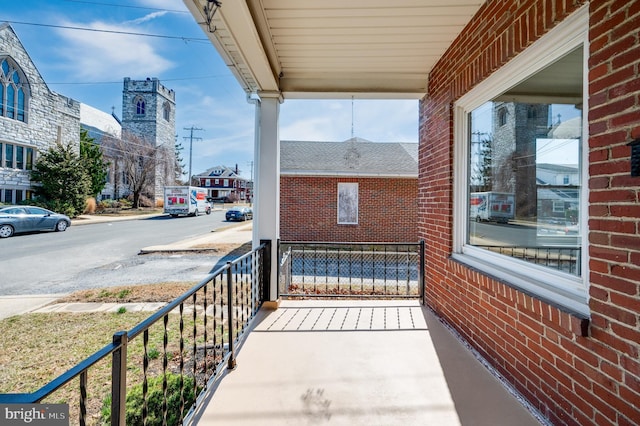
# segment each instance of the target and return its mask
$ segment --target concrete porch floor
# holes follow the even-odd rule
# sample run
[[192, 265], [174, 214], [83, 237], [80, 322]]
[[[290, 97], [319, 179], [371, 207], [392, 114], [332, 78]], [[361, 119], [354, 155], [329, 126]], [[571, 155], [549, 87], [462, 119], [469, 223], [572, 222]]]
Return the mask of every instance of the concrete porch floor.
[[516, 425], [521, 426], [541, 424], [454, 336], [429, 310], [412, 300], [375, 301], [331, 300], [325, 301], [305, 300], [301, 301], [283, 301], [277, 311], [261, 311], [254, 327], [237, 354], [237, 368], [224, 373], [213, 396], [204, 402], [202, 412], [196, 414], [196, 425], [413, 425]]

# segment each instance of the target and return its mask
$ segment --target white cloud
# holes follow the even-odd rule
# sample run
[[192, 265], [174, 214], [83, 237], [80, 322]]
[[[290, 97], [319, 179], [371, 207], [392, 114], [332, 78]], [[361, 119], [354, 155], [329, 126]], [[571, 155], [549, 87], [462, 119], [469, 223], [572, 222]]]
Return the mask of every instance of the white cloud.
[[[176, 87], [176, 92], [179, 96], [177, 109], [178, 121], [187, 123], [185, 127], [194, 126], [203, 130], [194, 132], [194, 136], [202, 139], [193, 141], [193, 153], [192, 173], [200, 173], [214, 166], [221, 165], [232, 167], [237, 163], [240, 169], [250, 169], [244, 165], [253, 159], [254, 135], [254, 106], [247, 103], [240, 90], [236, 96], [219, 96], [213, 88], [212, 93], [202, 94], [202, 87], [189, 84]], [[189, 141], [190, 131], [178, 127], [179, 141], [184, 148], [183, 155], [185, 162], [185, 172], [188, 172], [189, 152]]]
[[159, 12], [155, 12], [145, 15], [144, 17], [125, 22], [127, 24], [139, 24], [154, 20], [155, 19], [159, 17], [161, 17], [167, 14], [169, 12], [165, 11], [157, 11]]
[[209, 135], [230, 134], [242, 134], [246, 133], [247, 129], [252, 132], [254, 124], [253, 106], [241, 99], [223, 98], [200, 94], [200, 96], [188, 97], [189, 101], [185, 103], [178, 103], [178, 112], [183, 122], [193, 123], [195, 126], [204, 128], [204, 132]]
[[418, 124], [418, 102], [414, 100], [354, 100], [352, 105], [352, 100], [286, 100], [281, 107], [281, 138], [286, 140], [325, 141], [341, 141], [350, 139], [353, 126], [353, 135], [375, 142], [417, 142]]
[[186, 11], [188, 10], [182, 1], [168, 0], [141, 0], [139, 3], [140, 6], [154, 8], [172, 10], [182, 10]]
[[355, 134], [370, 140], [380, 142], [418, 142], [418, 100], [377, 100], [375, 101], [356, 101], [354, 105], [354, 128]]
[[[281, 140], [327, 141], [335, 141], [344, 140], [345, 132], [338, 131], [339, 126], [335, 125], [338, 118], [329, 115], [321, 116], [319, 115], [306, 118], [299, 118], [294, 120], [287, 124], [281, 124], [280, 131]], [[343, 122], [343, 127], [348, 124]]]
[[64, 39], [59, 48], [60, 55], [66, 59], [66, 71], [77, 79], [83, 81], [113, 80], [116, 75], [119, 79], [122, 75], [137, 78], [152, 75], [158, 75], [173, 67], [173, 63], [159, 54], [159, 41], [139, 36], [113, 33], [108, 31], [121, 32], [146, 32], [139, 27], [128, 25], [107, 24], [99, 21], [87, 24], [82, 24], [67, 22], [62, 24], [66, 26], [93, 28], [101, 31], [91, 32], [62, 29], [57, 32]]

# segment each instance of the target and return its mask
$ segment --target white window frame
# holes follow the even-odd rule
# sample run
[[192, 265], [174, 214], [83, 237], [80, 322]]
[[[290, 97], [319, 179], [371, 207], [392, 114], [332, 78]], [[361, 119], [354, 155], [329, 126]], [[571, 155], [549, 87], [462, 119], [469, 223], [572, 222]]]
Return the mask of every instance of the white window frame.
[[[589, 316], [588, 297], [588, 244], [586, 220], [588, 214], [587, 193], [588, 171], [588, 66], [588, 34], [589, 22], [588, 5], [585, 5], [536, 42], [459, 99], [454, 106], [454, 188], [453, 259], [482, 271], [513, 286], [553, 304], [585, 316]], [[584, 51], [583, 77], [583, 127], [580, 212], [583, 219], [579, 221], [581, 227], [582, 243], [581, 277], [573, 276], [544, 267], [495, 253], [466, 243], [469, 230], [468, 193], [469, 114], [478, 107], [508, 90], [580, 46]]]

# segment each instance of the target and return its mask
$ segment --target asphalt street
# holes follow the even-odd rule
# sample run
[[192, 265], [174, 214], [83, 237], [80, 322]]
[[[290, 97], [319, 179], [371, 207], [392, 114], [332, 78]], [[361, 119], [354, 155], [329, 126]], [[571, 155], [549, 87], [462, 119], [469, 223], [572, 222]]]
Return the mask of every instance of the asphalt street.
[[225, 221], [223, 211], [218, 211], [208, 216], [171, 218], [167, 215], [138, 217], [133, 220], [123, 220], [118, 217], [108, 217], [97, 215], [74, 219], [72, 226], [65, 232], [46, 232], [18, 235], [0, 241], [0, 262], [3, 272], [0, 278], [0, 296], [25, 294], [66, 293], [81, 289], [117, 285], [126, 281], [137, 284], [146, 282], [175, 281], [196, 281], [208, 273], [217, 261], [215, 252], [192, 256], [159, 254], [154, 253], [144, 256], [138, 256], [141, 250], [150, 245], [169, 245], [185, 239], [198, 237], [229, 226]]
[[[225, 262], [229, 251], [251, 241], [252, 237], [252, 224], [243, 222], [232, 224], [214, 231], [161, 245], [140, 248], [138, 252], [145, 253], [87, 270], [81, 274], [48, 283], [40, 283], [32, 288], [12, 288], [12, 292], [3, 291], [0, 301], [0, 319], [13, 315], [31, 311], [53, 302], [61, 296], [83, 288], [96, 288], [123, 285], [134, 285], [164, 282], [190, 282], [197, 283]], [[82, 224], [100, 223], [110, 219], [96, 217], [83, 220]]]

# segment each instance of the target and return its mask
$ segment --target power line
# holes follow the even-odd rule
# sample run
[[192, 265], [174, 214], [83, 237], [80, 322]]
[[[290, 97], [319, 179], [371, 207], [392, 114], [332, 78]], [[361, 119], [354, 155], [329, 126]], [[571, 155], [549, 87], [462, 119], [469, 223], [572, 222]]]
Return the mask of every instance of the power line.
[[187, 14], [190, 12], [183, 10], [176, 10], [156, 8], [148, 7], [136, 6], [121, 4], [114, 3], [96, 2], [80, 0], [66, 0], [64, 1], [76, 3], [81, 3], [93, 5], [110, 6], [120, 8], [126, 8], [147, 10], [160, 11], [164, 11], [174, 13], [183, 13]]
[[[28, 83], [31, 85], [39, 84], [46, 85], [91, 85], [122, 84], [122, 80], [118, 81], [107, 81], [85, 82], [56, 82]], [[208, 79], [215, 78], [226, 77], [226, 75], [212, 75], [208, 76], [189, 77], [181, 78], [161, 78], [160, 80], [164, 82], [171, 81], [186, 81]]]
[[71, 26], [47, 24], [19, 21], [15, 21], [3, 19], [0, 19], [2, 21], [13, 24], [55, 28], [94, 32], [103, 33], [149, 37], [181, 40], [186, 42], [188, 41], [209, 42], [209, 40], [205, 38], [200, 38], [180, 36], [174, 36], [155, 34], [112, 30], [96, 29], [92, 28]]

